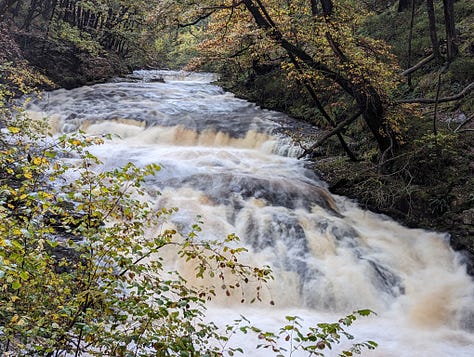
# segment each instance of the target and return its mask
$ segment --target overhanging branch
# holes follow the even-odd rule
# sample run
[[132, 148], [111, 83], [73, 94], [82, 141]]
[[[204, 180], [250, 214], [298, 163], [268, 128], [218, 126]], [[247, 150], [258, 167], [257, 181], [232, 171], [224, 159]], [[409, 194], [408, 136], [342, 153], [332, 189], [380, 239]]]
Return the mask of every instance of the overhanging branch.
[[312, 152], [318, 147], [325, 143], [329, 138], [340, 133], [345, 127], [355, 121], [362, 113], [362, 111], [358, 111], [357, 113], [352, 116], [347, 118], [338, 124], [332, 131], [328, 132], [325, 134], [320, 138], [309, 148], [305, 149], [303, 153], [298, 156], [298, 160], [306, 156]]
[[201, 21], [204, 20], [210, 16], [215, 12], [215, 10], [210, 12], [209, 12], [200, 16], [193, 21], [188, 23], [183, 24], [179, 23], [178, 22], [178, 26], [179, 28], [183, 28], [195, 25]]
[[439, 100], [428, 98], [416, 98], [412, 99], [398, 100], [397, 103], [420, 104], [429, 104], [442, 103], [454, 101], [461, 99], [467, 96], [474, 88], [474, 82], [471, 82], [470, 84], [465, 87], [462, 91], [455, 95], [437, 99]]

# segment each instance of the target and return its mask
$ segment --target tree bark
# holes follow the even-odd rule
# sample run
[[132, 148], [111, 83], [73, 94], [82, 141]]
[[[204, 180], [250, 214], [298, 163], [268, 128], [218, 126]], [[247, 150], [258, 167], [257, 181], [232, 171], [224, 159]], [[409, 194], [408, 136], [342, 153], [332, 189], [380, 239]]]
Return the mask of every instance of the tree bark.
[[323, 14], [326, 16], [331, 16], [333, 13], [333, 4], [332, 0], [320, 0], [322, 6]]
[[[413, 30], [414, 26], [415, 8], [415, 0], [411, 0], [411, 4], [410, 25], [409, 35], [408, 42], [408, 60], [407, 67], [411, 69], [412, 52], [412, 48]], [[412, 82], [411, 73], [412, 72], [408, 73], [407, 80], [409, 88], [412, 89]]]
[[439, 61], [441, 58], [439, 47], [439, 42], [437, 37], [436, 24], [436, 23], [433, 0], [426, 0], [427, 11], [428, 15], [429, 23], [429, 29], [430, 37], [432, 45], [432, 48], [435, 59]]
[[454, 0], [443, 0], [443, 9], [444, 13], [446, 34], [447, 44], [447, 59], [450, 63], [458, 52], [456, 42], [455, 44], [456, 36], [455, 24], [454, 11]]
[[430, 62], [435, 58], [434, 54], [432, 54], [427, 57], [423, 59], [415, 65], [414, 66], [409, 68], [400, 74], [400, 75], [405, 76], [410, 74], [416, 71], [421, 68], [426, 64]]
[[335, 135], [340, 135], [341, 131], [347, 126], [356, 120], [361, 114], [361, 112], [358, 112], [352, 116], [347, 118], [341, 122], [332, 130], [321, 137], [309, 148], [305, 149], [303, 153], [297, 157], [300, 159], [308, 155], [313, 152], [316, 148], [320, 146], [325, 142], [331, 137]]
[[398, 4], [398, 8], [397, 10], [398, 12], [402, 12], [410, 7], [411, 3], [411, 1], [409, 0], [399, 0]]
[[318, 4], [318, 0], [310, 0], [311, 6], [312, 15], [315, 16], [317, 16], [319, 13]]

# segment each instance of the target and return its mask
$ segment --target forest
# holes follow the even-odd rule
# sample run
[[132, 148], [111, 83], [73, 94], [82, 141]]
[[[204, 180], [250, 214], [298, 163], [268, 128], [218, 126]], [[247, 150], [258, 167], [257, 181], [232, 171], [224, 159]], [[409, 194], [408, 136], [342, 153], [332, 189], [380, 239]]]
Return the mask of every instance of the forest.
[[[144, 234], [176, 213], [171, 207], [155, 212], [150, 203], [137, 197], [148, 197], [143, 183], [162, 169], [159, 165], [136, 166], [132, 164], [96, 175], [90, 168], [101, 161], [88, 151], [91, 146], [103, 144], [106, 139], [78, 133], [50, 138], [44, 121], [32, 121], [18, 100], [61, 88], [72, 89], [104, 82], [143, 69], [165, 69], [218, 73], [217, 85], [260, 107], [281, 112], [318, 130], [295, 129], [287, 133], [301, 149], [298, 159], [328, 183], [329, 192], [358, 200], [359, 206], [387, 215], [405, 226], [449, 233], [451, 249], [462, 252], [469, 276], [474, 274], [474, 9], [470, 0], [363, 0], [179, 0], [0, 0], [0, 355], [74, 356], [87, 355], [134, 356], [231, 356], [243, 351], [226, 344], [235, 331], [257, 335], [262, 347], [278, 355], [292, 355], [278, 344], [285, 339], [309, 355], [321, 355], [345, 339], [354, 339], [347, 329], [356, 320], [374, 314], [363, 306], [334, 323], [321, 323], [306, 331], [296, 316], [286, 316], [286, 325], [277, 332], [261, 330], [243, 317], [223, 333], [213, 324], [203, 324], [200, 319], [218, 289], [228, 296], [248, 285], [256, 287], [250, 296], [242, 296], [242, 302], [261, 301], [265, 285], [274, 279], [269, 266], [253, 267], [239, 257], [247, 251], [230, 231], [223, 242], [203, 242], [197, 239], [204, 224], [198, 219], [186, 234], [168, 228], [151, 240], [144, 238]], [[169, 276], [159, 259], [150, 264], [142, 263], [170, 248], [183, 259], [195, 263], [197, 278], [216, 278], [222, 287], [192, 288], [180, 274]], [[368, 339], [340, 352], [342, 357], [377, 348], [377, 343]], [[74, 180], [58, 189], [72, 171], [77, 170]], [[76, 157], [80, 165], [62, 159]]]

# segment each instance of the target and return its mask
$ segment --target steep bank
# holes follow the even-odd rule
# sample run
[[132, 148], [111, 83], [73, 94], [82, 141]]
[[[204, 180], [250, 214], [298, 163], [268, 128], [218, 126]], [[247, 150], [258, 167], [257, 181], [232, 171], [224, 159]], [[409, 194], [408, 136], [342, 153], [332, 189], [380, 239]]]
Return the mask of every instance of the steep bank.
[[[111, 52], [92, 53], [79, 48], [75, 44], [66, 42], [59, 44], [32, 33], [28, 33], [18, 30], [15, 26], [2, 23], [0, 27], [0, 46], [3, 50], [0, 56], [0, 63], [3, 72], [0, 81], [8, 88], [16, 92], [22, 84], [26, 86], [24, 90], [35, 88], [44, 89], [64, 88], [68, 89], [92, 83], [102, 82], [114, 76], [120, 75], [130, 72], [123, 60], [117, 55]], [[24, 89], [20, 89], [20, 95]]]
[[123, 61], [117, 54], [110, 52], [106, 52], [94, 54], [76, 47], [73, 43], [59, 45], [43, 38], [24, 33], [18, 32], [15, 36], [24, 57], [35, 68], [46, 76], [59, 87], [69, 89], [88, 84], [102, 82], [114, 76], [124, 74], [129, 72], [129, 70]]

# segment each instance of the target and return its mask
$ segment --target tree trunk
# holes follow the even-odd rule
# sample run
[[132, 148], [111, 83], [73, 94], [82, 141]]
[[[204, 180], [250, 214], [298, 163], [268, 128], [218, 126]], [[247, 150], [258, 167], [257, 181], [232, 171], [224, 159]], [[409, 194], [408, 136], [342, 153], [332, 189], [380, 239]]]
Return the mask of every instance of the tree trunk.
[[[415, 0], [411, 0], [411, 9], [410, 22], [410, 26], [408, 42], [408, 62], [407, 67], [411, 69], [412, 52], [412, 48], [413, 30], [414, 26], [415, 8]], [[411, 91], [412, 87], [412, 81], [411, 74], [408, 74], [407, 79], [408, 85]]]
[[398, 12], [402, 12], [410, 7], [411, 3], [411, 1], [409, 0], [399, 0], [398, 5]]
[[26, 30], [27, 31], [29, 31], [32, 20], [33, 20], [34, 14], [37, 9], [38, 1], [36, 0], [32, 0], [29, 7], [28, 11], [23, 24], [22, 28]]
[[[365, 88], [354, 85], [347, 80], [342, 78], [334, 78], [334, 81], [340, 85], [348, 93], [355, 99], [365, 121], [372, 133], [378, 144], [380, 150], [383, 154], [393, 147], [396, 141], [384, 125], [383, 121], [385, 114], [385, 109], [379, 94], [372, 86], [366, 84]], [[338, 43], [333, 38], [330, 32], [326, 32], [326, 38], [333, 52], [342, 63], [349, 62], [346, 56]], [[328, 20], [333, 13], [333, 5], [331, 0], [321, 0], [324, 15]]]
[[443, 0], [443, 9], [444, 13], [446, 34], [447, 44], [447, 56], [448, 62], [451, 62], [453, 58], [454, 58], [458, 51], [455, 41], [456, 39], [455, 21], [454, 14], [454, 0]]
[[428, 15], [429, 23], [429, 27], [430, 37], [432, 45], [433, 51], [434, 56], [437, 61], [440, 61], [441, 57], [439, 48], [439, 44], [437, 36], [436, 26], [436, 22], [434, 8], [433, 0], [426, 0], [427, 11]]
[[319, 14], [318, 4], [318, 0], [313, 0], [309, 1], [311, 2], [311, 7], [312, 15], [315, 16]]
[[[45, 38], [48, 39], [50, 34], [51, 26], [53, 22], [58, 4], [58, 0], [53, 0], [50, 4], [49, 8], [48, 9], [48, 14], [49, 18], [47, 20], [47, 27], [45, 35]], [[49, 43], [45, 40], [41, 50], [41, 54], [45, 53], [47, 43]]]
[[320, 0], [322, 6], [323, 12], [323, 13], [325, 16], [329, 16], [332, 15], [333, 11], [333, 4], [332, 0]]

